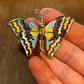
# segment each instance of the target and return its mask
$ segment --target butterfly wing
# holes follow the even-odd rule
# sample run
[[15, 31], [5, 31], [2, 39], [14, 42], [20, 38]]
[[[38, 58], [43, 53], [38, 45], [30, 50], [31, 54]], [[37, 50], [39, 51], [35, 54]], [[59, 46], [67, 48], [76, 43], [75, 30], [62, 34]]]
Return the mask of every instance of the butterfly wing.
[[9, 25], [16, 36], [20, 41], [26, 53], [27, 57], [33, 53], [33, 49], [35, 49], [37, 40], [38, 32], [38, 27], [32, 23], [27, 20], [18, 18], [19, 19], [15, 19], [11, 21], [10, 21], [8, 25]]
[[60, 17], [59, 17], [53, 20], [45, 27], [45, 31], [46, 33], [45, 32], [46, 42], [46, 49], [48, 53], [48, 57], [49, 55], [52, 59], [54, 53], [59, 47], [61, 44], [63, 36], [64, 37], [65, 37], [69, 30], [72, 23], [73, 23], [74, 19], [72, 19], [69, 17], [62, 16]]

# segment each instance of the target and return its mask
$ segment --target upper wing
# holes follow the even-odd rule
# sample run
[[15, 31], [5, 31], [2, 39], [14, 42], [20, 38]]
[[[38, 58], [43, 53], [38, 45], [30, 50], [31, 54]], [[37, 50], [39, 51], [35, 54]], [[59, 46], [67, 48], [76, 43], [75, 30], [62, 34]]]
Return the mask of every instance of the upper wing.
[[46, 49], [48, 53], [48, 54], [52, 59], [52, 57], [54, 53], [58, 48], [61, 44], [62, 38], [65, 37], [69, 30], [72, 23], [73, 23], [74, 19], [72, 19], [69, 17], [68, 17], [63, 16], [59, 17], [53, 20], [46, 26], [45, 30], [46, 34], [45, 32], [46, 42]]
[[22, 19], [18, 18], [16, 19], [15, 19], [9, 22], [9, 24], [8, 24], [11, 28], [14, 33], [20, 41], [25, 51], [27, 56], [31, 55], [33, 51], [33, 50], [36, 46], [37, 39], [38, 33], [38, 27], [32, 23], [27, 20]]

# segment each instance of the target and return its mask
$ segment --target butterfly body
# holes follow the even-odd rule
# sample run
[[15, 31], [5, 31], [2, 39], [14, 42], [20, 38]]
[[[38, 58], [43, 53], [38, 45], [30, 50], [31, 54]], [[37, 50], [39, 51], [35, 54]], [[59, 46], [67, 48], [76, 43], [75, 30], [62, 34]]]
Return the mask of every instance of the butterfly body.
[[40, 57], [42, 57], [42, 53], [44, 50], [44, 38], [43, 40], [44, 36], [44, 26], [43, 22], [40, 22], [39, 25], [38, 29], [39, 31], [39, 53]]
[[15, 19], [11, 21], [10, 21], [8, 25], [9, 25], [16, 36], [20, 41], [26, 53], [26, 56], [29, 57], [33, 52], [36, 48], [36, 44], [39, 48], [39, 56], [42, 57], [43, 50], [44, 51], [46, 51], [49, 57], [52, 58], [54, 54], [54, 53], [59, 47], [61, 45], [62, 39], [63, 38], [65, 37], [69, 30], [71, 25], [74, 21], [75, 20], [70, 18], [70, 17], [61, 16], [57, 18], [56, 18], [46, 25], [44, 25], [43, 17], [41, 17], [41, 22], [40, 22], [38, 27], [31, 22], [27, 20], [19, 18]]

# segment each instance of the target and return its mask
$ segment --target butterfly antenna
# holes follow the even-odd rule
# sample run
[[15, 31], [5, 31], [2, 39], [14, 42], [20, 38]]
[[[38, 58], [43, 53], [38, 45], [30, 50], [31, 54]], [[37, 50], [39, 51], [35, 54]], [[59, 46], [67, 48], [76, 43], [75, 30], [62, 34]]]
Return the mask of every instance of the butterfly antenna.
[[46, 13], [47, 15], [49, 12], [49, 10], [47, 9], [44, 10], [43, 15], [40, 14], [40, 9], [35, 9], [34, 12], [35, 14], [39, 14], [40, 18], [40, 20], [43, 24], [43, 20]]
[[40, 19], [43, 24], [45, 14], [48, 14], [49, 12], [49, 10], [47, 9], [45, 9], [42, 16], [41, 15], [40, 13]]
[[35, 14], [39, 14], [40, 10], [41, 9], [35, 9], [34, 12]]

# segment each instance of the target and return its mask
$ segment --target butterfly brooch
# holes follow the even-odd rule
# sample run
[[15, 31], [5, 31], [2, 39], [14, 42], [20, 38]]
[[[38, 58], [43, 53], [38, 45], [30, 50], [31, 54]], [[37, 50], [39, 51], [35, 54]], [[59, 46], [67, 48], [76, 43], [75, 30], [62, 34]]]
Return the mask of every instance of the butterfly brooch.
[[61, 16], [56, 18], [50, 22], [45, 26], [44, 22], [43, 18], [44, 19], [43, 17], [39, 17], [41, 18], [40, 21], [38, 28], [36, 25], [29, 21], [25, 19], [19, 18], [13, 20], [8, 23], [8, 25], [9, 25], [16, 36], [20, 41], [25, 51], [27, 57], [28, 57], [32, 54], [36, 47], [37, 43], [40, 43], [38, 44], [39, 50], [39, 56], [42, 57], [42, 52], [45, 51], [46, 51], [49, 57], [52, 58], [54, 54], [55, 51], [60, 47], [62, 40], [62, 38], [64, 38], [68, 32], [70, 28], [70, 27], [74, 21], [74, 19], [72, 19], [69, 17], [63, 16]]

